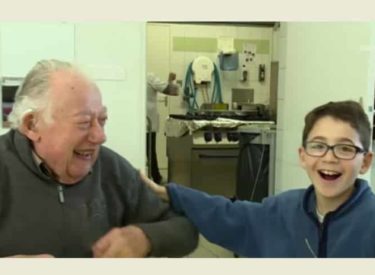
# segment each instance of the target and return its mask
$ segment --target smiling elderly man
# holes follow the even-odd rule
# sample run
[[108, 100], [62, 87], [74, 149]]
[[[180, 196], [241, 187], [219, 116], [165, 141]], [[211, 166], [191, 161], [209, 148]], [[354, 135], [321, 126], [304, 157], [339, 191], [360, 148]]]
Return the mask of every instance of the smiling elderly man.
[[36, 64], [26, 77], [16, 95], [14, 107], [10, 117], [12, 129], [0, 138], [0, 256], [14, 256], [95, 257], [109, 257], [182, 256], [193, 250], [197, 243], [197, 232], [188, 220], [171, 212], [168, 205], [161, 201], [140, 179], [138, 171], [131, 166], [127, 160], [101, 144], [105, 141], [104, 125], [107, 119], [107, 110], [103, 105], [98, 87], [71, 64], [55, 60], [43, 60]]

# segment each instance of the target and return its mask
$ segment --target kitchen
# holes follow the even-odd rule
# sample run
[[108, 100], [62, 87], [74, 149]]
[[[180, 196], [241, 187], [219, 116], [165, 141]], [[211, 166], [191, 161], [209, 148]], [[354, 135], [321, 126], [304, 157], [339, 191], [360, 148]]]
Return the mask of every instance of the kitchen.
[[[1, 36], [0, 61], [3, 87], [20, 79], [35, 59], [51, 56], [75, 61], [85, 66], [92, 74], [103, 92], [104, 101], [108, 106], [110, 119], [107, 128], [108, 139], [106, 145], [118, 151], [140, 169], [145, 169], [145, 94], [140, 92], [145, 90], [145, 71], [151, 69], [165, 76], [171, 71], [176, 71], [179, 80], [183, 80], [188, 63], [194, 59], [195, 54], [185, 54], [176, 50], [176, 59], [165, 59], [163, 53], [170, 54], [175, 36], [177, 44], [181, 42], [182, 33], [170, 34], [176, 31], [173, 26], [162, 23], [128, 23], [81, 23], [77, 24], [61, 23], [50, 24], [51, 29], [45, 28], [44, 24], [16, 24], [20, 35], [15, 39], [9, 32], [10, 28], [14, 31], [12, 24], [2, 24]], [[223, 83], [223, 100], [233, 107], [229, 91], [233, 88], [253, 91], [254, 103], [269, 105], [271, 101], [271, 80], [272, 62], [278, 62], [277, 96], [273, 98], [277, 104], [277, 113], [275, 157], [275, 177], [277, 181], [274, 186], [275, 193], [294, 188], [305, 187], [308, 180], [299, 166], [297, 152], [304, 115], [311, 107], [329, 100], [352, 99], [362, 102], [372, 121], [373, 103], [374, 64], [367, 62], [373, 59], [374, 38], [373, 33], [375, 27], [373, 23], [312, 23], [282, 22], [280, 26], [264, 27], [269, 34], [263, 40], [268, 40], [268, 58], [261, 61], [265, 66], [265, 79], [263, 83], [257, 79], [259, 66], [249, 65], [247, 76], [251, 85], [247, 87], [242, 80], [247, 73], [224, 72], [222, 79], [235, 81], [237, 85], [228, 84], [227, 89]], [[195, 33], [185, 35], [189, 37], [199, 37], [200, 35], [210, 43], [212, 30], [203, 31], [209, 26], [201, 26], [178, 24], [177, 28], [184, 33], [193, 28], [200, 27]], [[153, 38], [165, 38], [166, 44], [156, 43], [152, 47], [158, 54], [149, 54], [151, 39], [146, 37], [149, 24], [160, 26], [160, 30]], [[246, 26], [223, 25], [220, 36], [248, 40], [255, 39], [250, 36], [233, 37], [232, 28], [251, 28]], [[186, 110], [181, 107], [182, 100], [175, 98], [168, 103], [168, 114], [185, 114]], [[58, 45], [44, 44], [48, 35], [49, 40], [63, 41], [66, 46], [65, 51]], [[34, 49], [48, 47], [48, 54], [42, 51], [34, 52], [27, 47], [31, 42], [37, 44]], [[158, 156], [162, 156], [166, 151], [166, 143], [160, 147]], [[26, 34], [39, 35], [40, 39], [31, 41]], [[216, 52], [210, 54], [211, 60], [216, 60], [217, 56]], [[201, 49], [199, 55], [207, 55], [206, 49]], [[266, 46], [259, 45], [256, 50], [264, 50]], [[0, 133], [8, 131], [5, 126]], [[13, 62], [18, 54], [17, 63]], [[20, 53], [24, 53], [24, 57], [19, 57]]]
[[[371, 73], [373, 66], [366, 61], [374, 54], [371, 50], [371, 35], [372, 23], [279, 23], [275, 22], [257, 23], [233, 22], [229, 24], [208, 22], [204, 23], [168, 23], [152, 22], [147, 24], [146, 59], [148, 71], [156, 72], [160, 77], [165, 76], [171, 71], [177, 73], [177, 81], [181, 86], [180, 97], [159, 96], [158, 106], [161, 118], [161, 129], [171, 130], [165, 123], [170, 124], [172, 120], [167, 116], [176, 114], [185, 115], [188, 111], [188, 106], [183, 99], [186, 86], [184, 82], [189, 65], [196, 57], [205, 56], [220, 66], [219, 56], [227, 44], [238, 53], [238, 67], [234, 70], [220, 70], [223, 102], [228, 104], [227, 112], [237, 108], [236, 96], [251, 102], [250, 106], [265, 105], [271, 121], [275, 121], [275, 153], [272, 157], [275, 169], [273, 178], [277, 178], [277, 183], [270, 184], [272, 190], [276, 193], [292, 188], [303, 187], [308, 180], [299, 167], [297, 150], [300, 145], [300, 133], [302, 128], [304, 114], [313, 106], [329, 100], [352, 99], [361, 102], [368, 112], [370, 120], [373, 107], [373, 87]], [[161, 171], [165, 178], [184, 184], [199, 188], [194, 181], [187, 179], [193, 172], [181, 158], [184, 156], [191, 160], [187, 153], [168, 151], [168, 139], [172, 145], [174, 138], [165, 136], [165, 131], [160, 130], [157, 137], [157, 153]], [[204, 142], [205, 146], [223, 144], [224, 140], [220, 142]], [[261, 68], [265, 68], [264, 81], [261, 77]], [[328, 55], [331, 62], [323, 62]], [[293, 183], [288, 175], [294, 174]], [[235, 175], [234, 171], [231, 176], [233, 182]], [[230, 192], [235, 194], [233, 185]], [[224, 175], [223, 182], [229, 179]], [[235, 166], [232, 161], [231, 171]], [[202, 167], [198, 164], [191, 167]], [[228, 196], [236, 196], [223, 192]], [[200, 103], [205, 102], [200, 98]], [[187, 175], [182, 175], [183, 170]]]
[[[173, 117], [181, 117], [185, 119], [184, 115], [191, 110], [184, 98], [192, 96], [185, 94], [185, 90], [190, 88], [184, 83], [192, 83], [188, 78], [192, 76], [187, 69], [192, 61], [196, 58], [200, 62], [218, 63], [219, 53], [223, 61], [220, 65], [220, 75], [216, 74], [206, 88], [210, 92], [215, 85], [221, 87], [219, 94], [224, 103], [222, 109], [212, 110], [209, 103], [202, 100], [203, 92], [197, 92], [197, 100], [202, 107], [200, 111], [207, 113], [212, 112], [217, 115], [222, 112], [221, 117], [233, 118], [237, 110], [237, 119], [256, 121], [260, 120], [270, 122], [270, 113], [276, 119], [276, 104], [269, 109], [270, 86], [273, 80], [273, 91], [271, 101], [276, 103], [277, 71], [277, 62], [271, 63], [272, 30], [279, 26], [272, 22], [251, 25], [238, 23], [230, 25], [221, 23], [191, 24], [147, 23], [147, 70], [154, 73], [160, 77], [165, 76], [171, 71], [177, 74], [177, 82], [184, 85], [178, 97], [168, 97], [160, 93], [158, 107], [160, 114], [160, 129], [169, 129], [179, 127], [173, 124]], [[209, 192], [211, 187], [222, 190], [221, 195], [235, 196], [236, 169], [237, 157], [239, 152], [238, 141], [230, 142], [225, 136], [229, 129], [222, 126], [215, 128], [215, 139], [221, 139], [215, 142], [204, 142], [194, 147], [194, 152], [198, 155], [190, 157], [191, 146], [181, 146], [180, 141], [185, 145], [183, 138], [175, 138], [162, 130], [157, 133], [157, 152], [159, 168], [166, 179], [197, 188], [202, 184], [208, 187], [201, 189]], [[220, 165], [222, 174], [215, 174], [211, 168]], [[195, 131], [193, 139], [197, 141], [199, 135], [203, 135], [203, 131]], [[199, 163], [199, 156], [208, 154], [212, 153]], [[211, 148], [203, 149], [202, 154], [196, 150], [203, 146]], [[183, 156], [187, 157], [185, 161], [180, 161]], [[210, 131], [206, 131], [205, 135], [210, 135]], [[238, 126], [231, 126], [235, 131]], [[192, 136], [186, 134], [185, 139]], [[183, 152], [176, 148], [184, 148]], [[204, 105], [208, 106], [202, 111]], [[214, 75], [213, 71], [208, 73]], [[233, 115], [229, 116], [231, 110]], [[232, 149], [227, 147], [232, 145]], [[171, 117], [168, 121], [167, 116]]]

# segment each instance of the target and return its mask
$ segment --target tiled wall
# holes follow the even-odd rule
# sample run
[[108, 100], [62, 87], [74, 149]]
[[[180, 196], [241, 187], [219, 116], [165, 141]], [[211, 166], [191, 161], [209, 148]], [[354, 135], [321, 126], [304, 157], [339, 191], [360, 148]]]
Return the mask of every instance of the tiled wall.
[[[228, 71], [220, 73], [222, 88], [222, 93], [224, 102], [231, 103], [231, 88], [249, 88], [254, 89], [254, 102], [257, 103], [269, 104], [270, 72], [270, 68], [272, 52], [272, 28], [262, 27], [255, 27], [228, 25], [188, 24], [171, 24], [149, 23], [149, 25], [155, 24], [160, 25], [164, 25], [169, 27], [169, 39], [165, 39], [170, 43], [170, 49], [169, 56], [165, 56], [164, 60], [168, 60], [170, 70], [177, 73], [178, 80], [184, 80], [187, 68], [194, 58], [202, 55], [208, 57], [218, 65], [218, 39], [221, 37], [230, 37], [234, 39], [234, 48], [240, 52], [240, 66], [241, 64], [241, 57], [244, 44], [248, 43], [256, 45], [256, 55], [255, 60], [250, 63], [249, 70], [249, 77], [248, 81], [242, 82], [240, 80], [241, 74], [240, 70], [236, 71]], [[178, 100], [171, 100], [170, 113], [183, 113], [187, 110], [181, 108], [182, 95]], [[258, 70], [259, 64], [266, 64], [266, 77], [264, 82], [258, 82]], [[164, 74], [165, 69], [160, 67], [160, 71]], [[162, 66], [168, 63], [164, 61]]]

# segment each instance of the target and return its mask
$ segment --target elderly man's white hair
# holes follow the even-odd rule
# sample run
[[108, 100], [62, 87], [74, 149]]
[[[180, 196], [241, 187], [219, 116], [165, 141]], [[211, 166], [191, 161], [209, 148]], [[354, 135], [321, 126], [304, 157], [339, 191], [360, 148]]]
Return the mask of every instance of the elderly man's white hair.
[[[9, 116], [9, 120], [11, 128], [20, 128], [24, 116], [29, 113], [41, 111], [46, 108], [48, 103], [47, 96], [50, 86], [50, 75], [55, 72], [63, 70], [71, 70], [79, 72], [77, 68], [70, 63], [52, 59], [50, 60], [42, 60], [37, 63], [26, 76], [22, 84], [17, 91], [15, 97], [15, 102], [12, 111]], [[43, 119], [47, 119], [45, 115]]]

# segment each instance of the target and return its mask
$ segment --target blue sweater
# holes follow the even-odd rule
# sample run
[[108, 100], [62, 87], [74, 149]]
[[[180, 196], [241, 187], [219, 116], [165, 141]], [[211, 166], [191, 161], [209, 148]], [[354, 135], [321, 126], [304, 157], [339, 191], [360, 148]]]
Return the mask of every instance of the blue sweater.
[[339, 207], [336, 211], [328, 213], [325, 217], [324, 222], [320, 225], [315, 214], [316, 204], [316, 199], [313, 185], [307, 189], [291, 190], [275, 196], [266, 198], [260, 203], [245, 201], [233, 201], [220, 196], [211, 196], [205, 193], [171, 183], [167, 188], [174, 210], [185, 214], [208, 240], [232, 251], [243, 257], [375, 257], [375, 197], [365, 180], [356, 179], [355, 190], [349, 200]]

